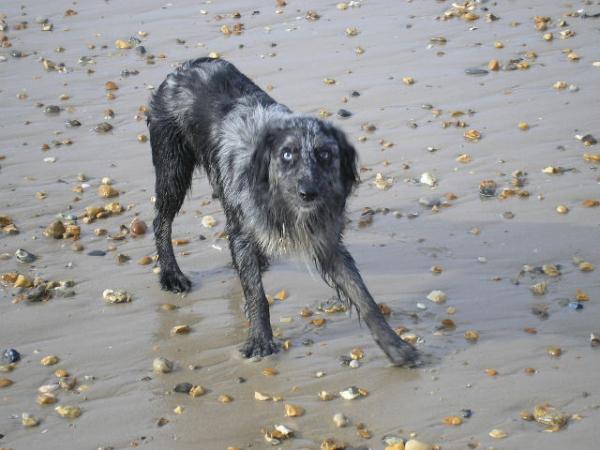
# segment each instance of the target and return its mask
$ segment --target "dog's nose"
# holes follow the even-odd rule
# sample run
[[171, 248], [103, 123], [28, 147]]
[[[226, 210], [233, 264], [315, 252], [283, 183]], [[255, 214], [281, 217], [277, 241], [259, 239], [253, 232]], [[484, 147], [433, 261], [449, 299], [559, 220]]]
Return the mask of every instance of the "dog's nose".
[[312, 201], [317, 198], [318, 194], [318, 192], [313, 188], [308, 187], [304, 186], [299, 186], [298, 189], [298, 193], [302, 200], [307, 202]]

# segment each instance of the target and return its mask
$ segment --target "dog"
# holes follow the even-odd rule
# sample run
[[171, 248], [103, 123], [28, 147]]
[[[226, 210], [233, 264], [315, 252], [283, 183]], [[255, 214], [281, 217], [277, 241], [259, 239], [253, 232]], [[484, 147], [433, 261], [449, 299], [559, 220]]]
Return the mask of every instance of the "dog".
[[288, 254], [300, 255], [314, 262], [323, 279], [336, 290], [339, 297], [355, 308], [379, 346], [395, 366], [416, 362], [418, 352], [391, 329], [364, 283], [352, 257], [343, 243], [346, 201], [359, 181], [356, 151], [341, 130], [317, 118], [295, 113], [273, 99], [230, 63], [222, 59], [200, 58], [186, 62], [169, 74], [152, 96], [147, 120], [156, 178], [156, 214], [153, 225], [160, 268], [160, 282], [162, 289], [176, 293], [189, 291], [192, 283], [181, 271], [175, 258], [171, 240], [172, 223], [182, 204], [196, 168], [204, 168], [215, 196], [221, 201], [226, 218], [226, 227], [233, 264], [239, 275], [245, 299], [245, 309], [250, 325], [248, 338], [240, 350], [245, 357], [267, 356], [279, 350], [273, 338], [268, 304], [260, 277], [273, 257]]

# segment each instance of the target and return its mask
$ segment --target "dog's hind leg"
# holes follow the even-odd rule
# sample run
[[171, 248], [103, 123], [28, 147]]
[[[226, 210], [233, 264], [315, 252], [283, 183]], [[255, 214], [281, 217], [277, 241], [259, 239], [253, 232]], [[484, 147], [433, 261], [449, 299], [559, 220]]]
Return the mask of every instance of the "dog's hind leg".
[[375, 341], [394, 365], [403, 365], [415, 363], [418, 358], [418, 353], [415, 348], [401, 339], [390, 327], [365, 285], [352, 257], [341, 242], [333, 255], [320, 257], [318, 261], [326, 281], [331, 281], [336, 288], [356, 307], [360, 316], [367, 325]]
[[150, 131], [151, 142], [156, 179], [156, 214], [153, 224], [156, 248], [158, 253], [160, 268], [160, 282], [162, 289], [177, 293], [189, 291], [191, 287], [191, 282], [181, 271], [176, 261], [171, 240], [172, 222], [182, 206], [186, 193], [190, 187], [195, 164], [193, 154], [176, 134], [174, 130], [151, 126]]
[[240, 350], [245, 357], [266, 356], [278, 351], [278, 345], [274, 342], [270, 320], [269, 306], [265, 295], [261, 277], [261, 265], [263, 258], [252, 240], [233, 232], [229, 232], [231, 251], [234, 265], [239, 275], [245, 299], [245, 310], [250, 323], [250, 328], [247, 340]]

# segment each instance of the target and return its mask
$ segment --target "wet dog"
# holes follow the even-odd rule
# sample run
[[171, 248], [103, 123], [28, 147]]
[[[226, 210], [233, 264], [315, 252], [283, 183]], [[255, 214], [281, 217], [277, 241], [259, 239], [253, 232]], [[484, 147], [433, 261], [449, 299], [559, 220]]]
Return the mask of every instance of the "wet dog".
[[359, 181], [356, 165], [356, 151], [339, 129], [316, 118], [296, 113], [274, 100], [231, 64], [223, 60], [200, 58], [185, 63], [167, 77], [151, 98], [148, 124], [156, 177], [156, 216], [153, 223], [160, 268], [160, 283], [163, 289], [174, 292], [185, 292], [191, 288], [190, 280], [181, 272], [174, 255], [171, 239], [172, 223], [182, 204], [196, 168], [204, 168], [216, 197], [220, 198], [226, 218], [226, 227], [233, 263], [239, 275], [245, 298], [245, 308], [250, 324], [249, 336], [240, 350], [245, 357], [264, 356], [277, 352], [278, 347], [273, 339], [268, 304], [260, 277], [271, 257], [287, 254], [298, 254], [314, 262], [324, 280], [336, 289], [339, 296], [355, 307], [377, 343], [394, 365], [412, 363], [418, 355], [413, 347], [399, 338], [387, 323], [364, 283], [352, 257], [342, 242], [347, 198]]

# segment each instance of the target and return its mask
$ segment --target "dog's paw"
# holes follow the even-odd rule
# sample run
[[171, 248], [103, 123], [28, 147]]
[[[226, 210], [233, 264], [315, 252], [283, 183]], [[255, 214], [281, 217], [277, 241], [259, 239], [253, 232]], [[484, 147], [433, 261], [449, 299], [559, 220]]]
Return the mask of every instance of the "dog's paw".
[[395, 366], [400, 366], [415, 367], [421, 364], [420, 361], [420, 354], [413, 346], [404, 341], [393, 332], [391, 334], [383, 339], [376, 339], [377, 343], [387, 356], [391, 363]]
[[244, 344], [240, 349], [242, 355], [247, 358], [258, 357], [262, 357], [270, 355], [278, 352], [279, 346], [272, 338], [268, 338], [263, 336], [250, 336]]
[[175, 293], [179, 293], [188, 292], [191, 288], [191, 281], [182, 273], [178, 271], [171, 271], [169, 272], [161, 272], [160, 281], [161, 287], [163, 290], [170, 291]]
[[386, 353], [391, 363], [395, 366], [399, 366], [416, 367], [421, 365], [420, 357], [419, 353], [415, 348], [410, 345], [405, 343], [405, 345], [399, 346], [393, 345], [395, 346], [388, 347]]

